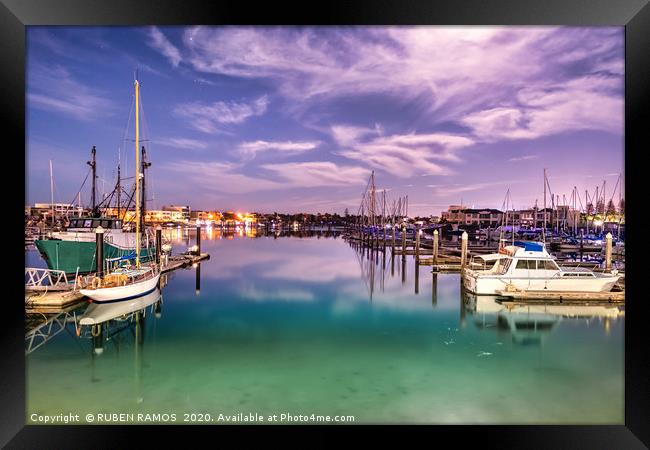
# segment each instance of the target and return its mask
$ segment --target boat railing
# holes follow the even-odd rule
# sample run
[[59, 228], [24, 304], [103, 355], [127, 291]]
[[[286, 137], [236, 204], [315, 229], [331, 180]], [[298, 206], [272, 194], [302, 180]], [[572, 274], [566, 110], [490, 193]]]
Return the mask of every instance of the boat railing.
[[[43, 290], [52, 289], [50, 290], [70, 289], [71, 285], [65, 272], [61, 270], [38, 268], [25, 268], [25, 290]], [[74, 284], [72, 286], [73, 291], [77, 289], [77, 276], [75, 276]]]

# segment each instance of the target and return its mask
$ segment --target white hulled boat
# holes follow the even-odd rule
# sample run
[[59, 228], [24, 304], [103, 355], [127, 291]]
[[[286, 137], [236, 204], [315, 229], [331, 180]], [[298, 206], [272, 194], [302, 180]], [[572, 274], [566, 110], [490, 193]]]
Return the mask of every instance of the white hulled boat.
[[99, 324], [122, 317], [127, 316], [133, 312], [140, 311], [161, 300], [161, 291], [155, 288], [150, 293], [136, 297], [127, 301], [122, 301], [109, 304], [104, 304], [94, 303], [88, 306], [80, 320], [78, 325], [95, 325]]
[[[152, 292], [158, 284], [160, 277], [159, 267], [155, 264], [141, 267], [140, 261], [141, 241], [140, 218], [140, 202], [139, 187], [142, 177], [139, 161], [139, 84], [136, 78], [135, 85], [135, 167], [138, 173], [135, 185], [136, 214], [135, 221], [136, 227], [135, 238], [135, 267], [115, 267], [106, 276], [95, 276], [85, 289], [80, 289], [80, 293], [97, 302], [112, 302], [129, 300]], [[119, 257], [107, 262], [119, 264], [122, 260], [129, 261], [130, 257]]]
[[[500, 291], [511, 289], [526, 291], [567, 292], [610, 292], [620, 277], [615, 270], [610, 274], [599, 273], [583, 268], [559, 268], [552, 255], [547, 252], [543, 243], [535, 242], [515, 242], [515, 245], [503, 247], [498, 253], [474, 257], [470, 267], [464, 271], [462, 276], [464, 288], [473, 293], [481, 295], [498, 295]], [[482, 260], [484, 264], [488, 262], [495, 262], [491, 268], [478, 269], [477, 259]]]

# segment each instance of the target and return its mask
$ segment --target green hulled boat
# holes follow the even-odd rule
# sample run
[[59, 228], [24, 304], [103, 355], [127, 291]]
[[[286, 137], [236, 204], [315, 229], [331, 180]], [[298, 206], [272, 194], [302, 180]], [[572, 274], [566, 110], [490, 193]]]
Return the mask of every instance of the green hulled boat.
[[[45, 238], [35, 240], [34, 244], [45, 261], [49, 269], [61, 270], [69, 274], [95, 272], [97, 268], [95, 250], [96, 243], [95, 230], [100, 225], [104, 230], [104, 257], [108, 259], [134, 254], [136, 246], [134, 232], [122, 231], [122, 220], [107, 218], [73, 218], [66, 231], [53, 232]], [[155, 258], [155, 247], [153, 239], [143, 239], [144, 246], [140, 252], [141, 261], [147, 261]]]

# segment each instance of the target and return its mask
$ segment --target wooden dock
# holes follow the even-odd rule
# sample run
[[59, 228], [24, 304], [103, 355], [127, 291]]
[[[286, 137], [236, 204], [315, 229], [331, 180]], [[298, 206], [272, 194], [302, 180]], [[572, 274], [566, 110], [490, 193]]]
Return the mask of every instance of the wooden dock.
[[529, 291], [513, 291], [501, 290], [496, 292], [501, 296], [521, 300], [546, 300], [574, 301], [585, 302], [592, 301], [621, 302], [625, 301], [625, 291], [614, 291], [598, 293], [578, 292]]
[[25, 305], [26, 309], [61, 309], [81, 301], [85, 297], [78, 291], [72, 291], [74, 290], [64, 291], [59, 290], [55, 291], [26, 292], [25, 297]]
[[[68, 285], [66, 290], [61, 286], [57, 286], [50, 290], [45, 286], [31, 286], [25, 293], [25, 306], [26, 310], [55, 310], [65, 308], [80, 302], [85, 298], [79, 291]], [[210, 255], [207, 253], [199, 254], [182, 254], [169, 256], [166, 264], [161, 268], [161, 273], [165, 274], [178, 269], [188, 267], [201, 261], [209, 259]]]
[[167, 264], [163, 265], [161, 273], [165, 273], [182, 268], [188, 267], [192, 265], [201, 261], [209, 259], [210, 255], [207, 253], [202, 253], [198, 255], [194, 254], [184, 254], [176, 255], [168, 257]]

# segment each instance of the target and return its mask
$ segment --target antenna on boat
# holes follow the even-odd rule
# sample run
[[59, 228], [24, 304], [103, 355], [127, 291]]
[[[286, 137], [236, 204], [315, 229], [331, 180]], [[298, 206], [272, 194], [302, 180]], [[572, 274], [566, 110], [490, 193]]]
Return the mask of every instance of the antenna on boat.
[[96, 152], [96, 148], [94, 145], [91, 150], [91, 161], [87, 161], [87, 163], [92, 169], [92, 181], [91, 202], [91, 213], [93, 216], [96, 208]]
[[55, 222], [55, 209], [54, 204], [53, 183], [53, 177], [52, 164], [52, 160], [49, 161], [50, 174], [51, 194], [51, 199], [52, 219], [52, 225], [54, 228]]

